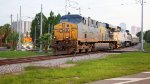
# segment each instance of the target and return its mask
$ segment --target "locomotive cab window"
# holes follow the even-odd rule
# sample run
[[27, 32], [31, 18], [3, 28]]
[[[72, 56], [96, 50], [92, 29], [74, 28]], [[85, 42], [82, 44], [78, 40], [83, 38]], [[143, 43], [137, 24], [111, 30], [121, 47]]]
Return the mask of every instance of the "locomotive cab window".
[[86, 25], [86, 20], [84, 22]]
[[64, 15], [66, 16], [62, 16], [60, 19], [60, 23], [63, 22], [67, 22], [76, 23], [80, 23], [82, 21], [82, 17], [79, 15]]
[[96, 23], [96, 28], [98, 28], [98, 20]]
[[94, 24], [94, 21], [92, 19], [92, 24]]
[[84, 17], [82, 20], [83, 25], [84, 24], [86, 24], [86, 21]]
[[85, 38], [87, 38], [87, 34], [85, 34]]
[[83, 17], [82, 22], [83, 24], [85, 19]]

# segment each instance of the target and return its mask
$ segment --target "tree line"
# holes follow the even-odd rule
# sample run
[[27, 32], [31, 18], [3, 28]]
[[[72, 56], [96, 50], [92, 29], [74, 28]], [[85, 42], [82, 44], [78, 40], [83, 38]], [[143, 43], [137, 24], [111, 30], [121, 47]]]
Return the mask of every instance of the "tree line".
[[[143, 32], [144, 37], [142, 38], [148, 43], [150, 43], [150, 30], [146, 30], [148, 31]], [[139, 37], [139, 38], [141, 42], [141, 31], [137, 33], [136, 36]]]
[[[42, 28], [43, 32], [42, 30], [43, 35], [44, 36], [40, 37], [40, 21], [41, 13], [37, 13], [35, 16], [35, 17], [32, 21], [31, 28], [30, 37], [31, 35], [32, 39], [35, 39], [35, 31], [36, 33], [37, 44], [38, 44], [40, 39], [41, 40], [43, 41], [43, 44], [48, 45], [50, 44], [50, 40], [52, 37], [54, 26], [55, 25], [60, 22], [59, 21], [59, 20], [61, 16], [60, 14], [55, 15], [54, 12], [51, 11], [49, 14], [49, 17], [46, 17], [43, 13], [42, 16], [43, 17], [42, 24], [43, 24]], [[6, 45], [2, 45], [4, 46], [11, 45], [9, 46], [13, 49], [16, 49], [18, 41], [18, 38], [19, 36], [16, 30], [13, 30], [13, 27], [12, 29], [10, 24], [6, 24], [2, 26], [0, 26], [0, 47], [2, 43]], [[23, 35], [20, 36], [23, 38]]]
[[12, 28], [11, 28], [10, 24], [5, 24], [2, 26], [0, 26], [0, 43], [1, 45], [0, 46], [7, 46], [8, 48], [12, 48], [13, 50], [16, 49], [18, 40], [18, 33]]
[[[52, 32], [54, 28], [54, 24], [55, 26], [58, 22], [59, 24], [59, 20], [61, 16], [60, 14], [55, 15], [54, 12], [51, 11], [48, 18], [43, 14], [42, 15], [43, 19], [42, 17], [43, 21], [42, 19], [42, 33], [43, 35], [48, 33], [52, 34], [54, 32]], [[32, 22], [31, 26], [31, 30], [30, 34], [32, 38], [33, 39], [38, 39], [40, 35], [40, 21], [41, 13], [40, 13], [36, 14], [36, 15], [33, 21]], [[35, 37], [36, 34], [36, 38]]]
[[46, 51], [48, 47], [51, 43], [51, 41], [52, 39], [54, 26], [59, 23], [59, 20], [61, 16], [60, 14], [55, 15], [53, 11], [52, 10], [49, 14], [49, 15], [48, 19], [43, 13], [42, 16], [42, 34], [43, 34], [41, 38], [40, 35], [40, 25], [41, 13], [36, 14], [36, 15], [33, 21], [32, 22], [31, 26], [31, 30], [30, 34], [33, 40], [34, 43], [38, 48], [41, 40], [43, 45], [43, 46]]

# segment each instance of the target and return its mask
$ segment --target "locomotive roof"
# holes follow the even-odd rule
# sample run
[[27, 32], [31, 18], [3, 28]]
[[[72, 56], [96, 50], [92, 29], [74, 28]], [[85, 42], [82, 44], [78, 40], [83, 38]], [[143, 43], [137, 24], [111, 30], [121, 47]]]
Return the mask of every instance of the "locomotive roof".
[[[60, 18], [60, 19], [73, 18], [81, 18], [79, 19], [83, 18], [88, 18], [86, 17], [82, 16], [78, 14], [67, 14], [69, 15], [65, 15]], [[117, 28], [115, 29], [120, 28], [122, 27], [112, 25], [107, 23], [100, 22], [96, 20], [90, 18], [91, 17], [87, 17], [89, 18], [92, 20], [96, 21], [100, 23], [102, 23], [106, 25], [106, 27], [111, 28]]]
[[65, 15], [60, 18], [70, 18], [74, 17], [78, 18], [82, 18], [83, 17], [77, 14], [68, 14], [70, 15]]

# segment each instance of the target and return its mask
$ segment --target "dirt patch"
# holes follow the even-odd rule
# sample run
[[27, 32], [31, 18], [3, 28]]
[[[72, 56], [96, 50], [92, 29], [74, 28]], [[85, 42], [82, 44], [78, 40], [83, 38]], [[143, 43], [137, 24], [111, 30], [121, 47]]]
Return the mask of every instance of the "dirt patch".
[[8, 58], [0, 58], [0, 60], [3, 60]]
[[72, 67], [77, 65], [75, 64], [63, 64], [58, 67], [63, 68], [67, 68]]
[[23, 71], [21, 72], [22, 71], [18, 72], [12, 73], [12, 75], [20, 75], [24, 73]]
[[80, 79], [80, 77], [73, 77], [76, 79]]

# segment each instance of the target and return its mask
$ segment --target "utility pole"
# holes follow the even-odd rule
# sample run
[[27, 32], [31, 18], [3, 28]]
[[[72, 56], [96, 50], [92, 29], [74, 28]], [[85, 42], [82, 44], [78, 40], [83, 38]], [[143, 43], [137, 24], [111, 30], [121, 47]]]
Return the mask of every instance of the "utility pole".
[[18, 28], [19, 32], [19, 39], [18, 43], [19, 47], [18, 47], [20, 51], [21, 49], [21, 31], [22, 27], [21, 16], [21, 5], [20, 7], [20, 17], [19, 26], [19, 30]]
[[12, 27], [12, 19], [13, 15], [12, 14], [10, 15], [11, 21], [11, 29]]
[[81, 8], [79, 6], [79, 15], [81, 15]]
[[50, 24], [48, 24], [48, 33], [50, 33]]
[[[10, 15], [11, 19], [11, 33], [14, 33], [14, 29], [12, 25], [12, 19], [13, 15], [12, 14]], [[13, 50], [14, 48], [14, 36], [12, 34], [12, 40], [13, 38], [12, 44]]]
[[[50, 34], [50, 24], [48, 25], [48, 34]], [[48, 45], [48, 51], [50, 46]], [[50, 37], [48, 39], [49, 39]], [[48, 41], [50, 41], [48, 40]], [[49, 42], [48, 42], [49, 43]]]
[[17, 29], [16, 29], [18, 33], [18, 13], [17, 15]]
[[[16, 31], [19, 32], [18, 29], [18, 13], [17, 15], [17, 26]], [[18, 38], [17, 48], [18, 50], [19, 44], [19, 40]]]
[[[42, 37], [42, 3], [41, 5], [41, 13], [40, 26], [40, 37]], [[40, 41], [40, 52], [42, 52], [42, 41]]]
[[143, 46], [144, 48], [143, 41], [143, 4], [144, 6], [143, 2], [144, 4], [143, 0], [141, 0], [141, 51], [145, 51], [144, 50]]
[[35, 25], [34, 37], [34, 42], [36, 48], [36, 27]]

